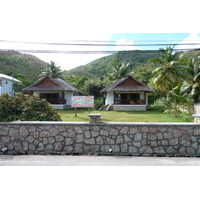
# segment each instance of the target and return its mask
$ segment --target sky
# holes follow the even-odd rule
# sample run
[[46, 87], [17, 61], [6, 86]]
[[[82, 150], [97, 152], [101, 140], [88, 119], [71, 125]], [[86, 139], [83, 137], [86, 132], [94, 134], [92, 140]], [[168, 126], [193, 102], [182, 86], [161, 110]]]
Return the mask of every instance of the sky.
[[[197, 30], [198, 18], [198, 6], [195, 6], [197, 1], [181, 2], [181, 10], [179, 2], [169, 0], [167, 5], [163, 6], [159, 1], [155, 0], [149, 1], [145, 0], [137, 2], [128, 0], [120, 1], [115, 1], [103, 0], [99, 1], [85, 0], [75, 0], [71, 1], [65, 0], [17, 0], [0, 0], [1, 5], [0, 20], [0, 50], [17, 50], [32, 54], [46, 62], [54, 61], [63, 70], [68, 70], [88, 63], [96, 59], [110, 54], [116, 51], [129, 50], [143, 50], [165, 48], [167, 44], [177, 44], [176, 49], [200, 48], [200, 30]], [[186, 43], [199, 43], [199, 45], [182, 45]], [[90, 53], [82, 53], [86, 51]]]

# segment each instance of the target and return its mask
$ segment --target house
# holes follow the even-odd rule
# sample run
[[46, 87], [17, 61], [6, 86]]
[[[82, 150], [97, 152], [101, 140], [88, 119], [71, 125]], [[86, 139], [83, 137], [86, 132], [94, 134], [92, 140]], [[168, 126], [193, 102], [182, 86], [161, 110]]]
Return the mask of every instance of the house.
[[127, 76], [126, 78], [121, 78], [123, 79], [118, 80], [109, 86], [100, 91], [100, 93], [104, 94], [105, 99], [105, 103], [104, 110], [107, 110], [112, 109], [118, 111], [124, 111], [143, 110], [147, 110], [148, 108], [148, 93], [154, 92], [154, 90], [141, 83], [135, 79], [131, 76]]
[[54, 109], [64, 109], [71, 108], [71, 97], [76, 95], [83, 94], [83, 93], [76, 88], [74, 86], [59, 78], [55, 78], [48, 76], [43, 78], [42, 78], [38, 81], [27, 87], [21, 90], [24, 92], [30, 93], [33, 95], [38, 96], [45, 99], [50, 103], [51, 103]]
[[20, 83], [22, 82], [10, 76], [6, 75], [0, 73], [0, 95], [4, 93], [8, 93], [9, 96], [13, 96], [15, 91], [14, 92], [13, 84], [16, 83]]

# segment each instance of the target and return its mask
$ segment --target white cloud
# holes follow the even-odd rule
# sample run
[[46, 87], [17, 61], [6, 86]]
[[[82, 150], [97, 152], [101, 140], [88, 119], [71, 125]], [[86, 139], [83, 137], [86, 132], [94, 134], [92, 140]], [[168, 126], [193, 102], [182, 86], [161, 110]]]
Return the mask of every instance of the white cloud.
[[[134, 40], [127, 40], [123, 38], [121, 39], [116, 41], [115, 44], [118, 45], [120, 46], [117, 46], [115, 47], [115, 51], [119, 51], [134, 50], [139, 50], [140, 48], [136, 46], [134, 46]], [[123, 45], [127, 45], [128, 46], [124, 46]], [[122, 45], [122, 46], [121, 47], [120, 45]]]
[[[196, 33], [190, 33], [190, 35], [186, 38], [181, 41], [183, 42], [178, 43], [180, 44], [176, 46], [176, 49], [187, 50], [200, 48], [200, 38], [198, 34]], [[198, 45], [193, 45], [190, 43], [194, 43]]]

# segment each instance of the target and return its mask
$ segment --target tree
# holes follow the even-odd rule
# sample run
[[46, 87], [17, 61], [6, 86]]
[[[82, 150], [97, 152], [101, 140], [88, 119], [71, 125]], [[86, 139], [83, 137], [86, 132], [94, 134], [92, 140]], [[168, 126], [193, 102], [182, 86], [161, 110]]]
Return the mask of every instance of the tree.
[[40, 75], [40, 77], [49, 76], [53, 77], [54, 78], [62, 78], [63, 74], [62, 76], [62, 71], [59, 66], [56, 66], [55, 62], [51, 61], [51, 62], [47, 64], [46, 68]]
[[146, 85], [148, 85], [149, 82], [153, 76], [152, 71], [156, 68], [151, 65], [153, 64], [148, 63], [146, 64], [138, 66], [135, 70], [134, 68], [133, 74], [134, 78], [135, 78], [139, 81]]
[[160, 58], [152, 58], [147, 61], [158, 65], [158, 69], [157, 67], [152, 73], [153, 73], [153, 78], [151, 79], [151, 83], [154, 85], [155, 89], [160, 90], [163, 92], [169, 91], [180, 82], [183, 76], [183, 73], [182, 73], [179, 60], [180, 56], [180, 52], [173, 53], [173, 48], [175, 47], [167, 47], [166, 50], [162, 49], [159, 50], [162, 52], [162, 57]]
[[108, 70], [107, 70], [108, 72], [107, 77], [112, 81], [120, 79], [127, 76], [128, 74], [128, 69], [129, 63], [126, 64], [121, 62], [120, 59], [120, 53], [117, 53], [115, 56], [114, 60], [111, 61], [108, 66]]
[[195, 58], [189, 58], [187, 62], [187, 66], [186, 71], [187, 71], [188, 79], [184, 81], [181, 90], [182, 93], [186, 98], [189, 94], [192, 97], [195, 102], [199, 101], [200, 95], [200, 65], [199, 58], [197, 57]]
[[183, 85], [179, 84], [170, 91], [169, 92], [169, 96], [168, 100], [165, 101], [165, 105], [167, 109], [163, 112], [165, 113], [169, 113], [167, 112], [173, 113], [173, 116], [176, 117], [178, 116], [178, 112], [180, 112], [181, 108], [181, 107], [183, 104], [185, 100], [185, 98], [181, 93], [181, 86]]

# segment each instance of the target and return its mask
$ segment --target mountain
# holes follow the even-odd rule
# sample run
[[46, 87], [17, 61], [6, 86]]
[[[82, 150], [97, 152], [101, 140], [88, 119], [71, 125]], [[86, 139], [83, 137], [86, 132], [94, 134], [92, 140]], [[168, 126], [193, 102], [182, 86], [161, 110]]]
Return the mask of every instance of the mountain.
[[[107, 72], [106, 69], [109, 63], [109, 62], [113, 60], [115, 56], [115, 54], [111, 54], [113, 55], [106, 56], [93, 61], [85, 65], [67, 71], [67, 74], [81, 77], [82, 76], [86, 76], [90, 78], [95, 78], [104, 76]], [[139, 50], [135, 50], [133, 51], [121, 51], [120, 53], [120, 57], [121, 61], [125, 63], [129, 63], [129, 70], [131, 71], [135, 68], [140, 65], [146, 64], [149, 59], [155, 57], [160, 57], [161, 55], [160, 51], [158, 50], [149, 50], [143, 51]]]
[[32, 55], [28, 54], [24, 54], [14, 51], [0, 51], [0, 73], [6, 74], [12, 76], [12, 74], [17, 75], [15, 74], [20, 73], [26, 76], [26, 78], [30, 79], [32, 83], [33, 82], [34, 82], [39, 79], [38, 78], [39, 75], [45, 66], [46, 64], [47, 63], [43, 61]]

